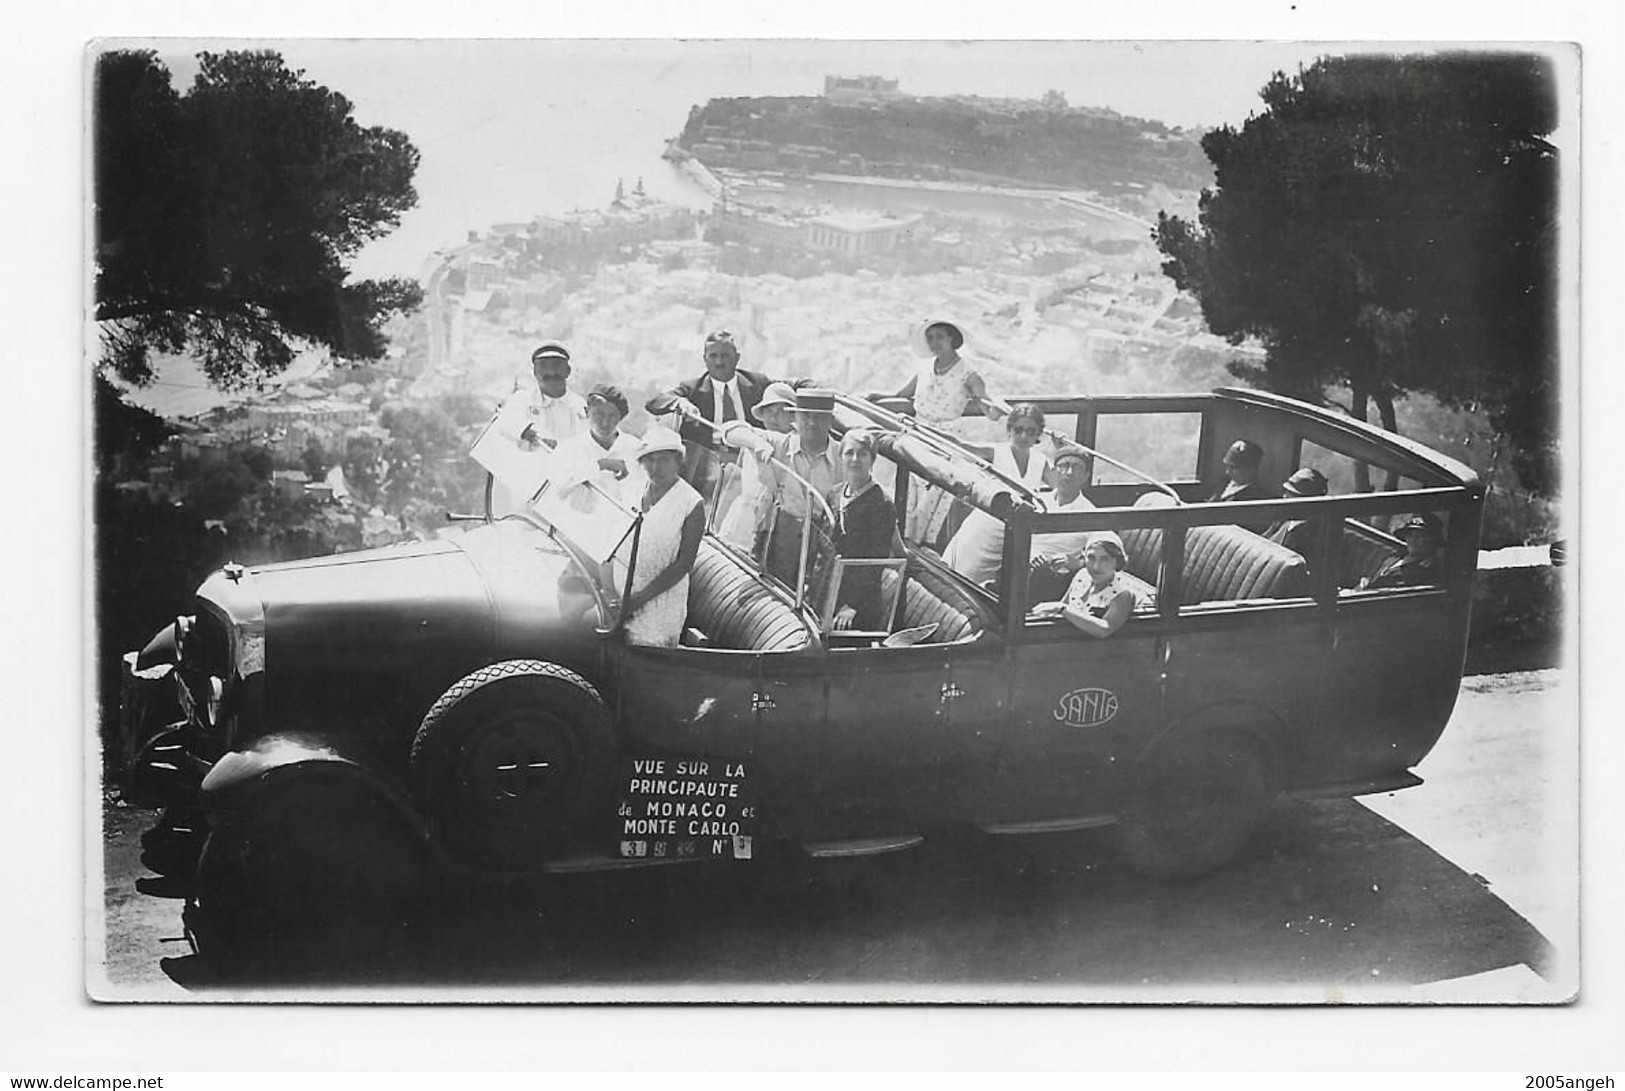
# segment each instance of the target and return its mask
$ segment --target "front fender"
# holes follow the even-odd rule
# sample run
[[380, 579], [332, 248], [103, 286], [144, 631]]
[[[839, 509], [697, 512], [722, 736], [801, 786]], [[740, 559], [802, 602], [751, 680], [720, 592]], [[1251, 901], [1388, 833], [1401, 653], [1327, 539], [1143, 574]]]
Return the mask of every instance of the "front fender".
[[227, 752], [218, 760], [203, 779], [199, 789], [200, 803], [208, 810], [226, 813], [252, 811], [261, 797], [296, 782], [319, 781], [332, 790], [369, 796], [392, 811], [422, 840], [427, 840], [427, 830], [403, 785], [393, 775], [359, 757], [341, 752], [328, 740], [301, 735], [275, 734], [258, 738], [250, 749]]

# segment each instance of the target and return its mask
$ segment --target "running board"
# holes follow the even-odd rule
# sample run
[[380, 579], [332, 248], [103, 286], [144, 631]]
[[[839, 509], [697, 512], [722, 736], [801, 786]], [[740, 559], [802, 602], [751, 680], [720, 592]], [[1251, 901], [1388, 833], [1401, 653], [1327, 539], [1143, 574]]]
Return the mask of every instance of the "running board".
[[1068, 832], [1114, 825], [1117, 820], [1116, 815], [1099, 814], [1072, 818], [986, 825], [980, 827], [984, 833], [997, 836], [1008, 836]]
[[542, 871], [549, 874], [566, 874], [636, 869], [713, 860], [717, 857], [702, 857], [625, 858], [602, 855], [586, 855], [559, 859], [543, 864]]
[[878, 855], [908, 849], [923, 843], [924, 837], [918, 834], [899, 835], [826, 842], [804, 845], [804, 850], [811, 857], [817, 859], [848, 858]]
[[1408, 771], [1388, 778], [1354, 781], [1292, 790], [1284, 793], [1286, 798], [1296, 800], [1346, 798], [1363, 795], [1402, 790], [1423, 784], [1425, 780]]

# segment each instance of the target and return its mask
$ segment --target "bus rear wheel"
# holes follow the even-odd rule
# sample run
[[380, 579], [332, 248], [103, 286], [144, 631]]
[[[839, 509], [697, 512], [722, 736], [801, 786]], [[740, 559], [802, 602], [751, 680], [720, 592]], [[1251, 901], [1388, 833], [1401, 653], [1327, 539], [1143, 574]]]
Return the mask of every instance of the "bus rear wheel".
[[1118, 816], [1119, 849], [1126, 865], [1136, 873], [1159, 880], [1187, 879], [1210, 873], [1229, 861], [1251, 836], [1271, 806], [1269, 763], [1264, 747], [1250, 734], [1238, 729], [1215, 729], [1180, 736], [1158, 743], [1139, 765], [1130, 802]]

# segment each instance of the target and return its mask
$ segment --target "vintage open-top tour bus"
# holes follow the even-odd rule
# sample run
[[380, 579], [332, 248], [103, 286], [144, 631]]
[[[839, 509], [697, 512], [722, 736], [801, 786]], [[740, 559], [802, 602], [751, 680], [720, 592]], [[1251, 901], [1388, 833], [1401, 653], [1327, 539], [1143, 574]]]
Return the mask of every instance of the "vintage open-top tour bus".
[[[1054, 427], [1095, 454], [1085, 492], [1094, 510], [1056, 512], [1052, 496], [1001, 475], [979, 449], [879, 404], [837, 395], [834, 430], [875, 429], [878, 479], [903, 513], [910, 489], [933, 487], [1002, 524], [1003, 564], [996, 579], [973, 583], [942, 561], [943, 539], [907, 543], [905, 557], [847, 564], [811, 519], [795, 574], [770, 573], [760, 553], [708, 532], [691, 574], [686, 638], [677, 648], [632, 647], [621, 634], [622, 588], [603, 576], [603, 527], [576, 526], [559, 505], [489, 520], [442, 540], [252, 568], [230, 565], [205, 581], [189, 611], [128, 657], [123, 711], [132, 795], [166, 808], [145, 841], [149, 866], [189, 881], [188, 931], [205, 952], [236, 960], [383, 944], [444, 884], [473, 872], [513, 877], [724, 859], [741, 868], [775, 845], [815, 859], [899, 851], [952, 828], [1006, 837], [1112, 825], [1128, 866], [1157, 877], [1190, 876], [1223, 864], [1279, 797], [1350, 796], [1405, 787], [1450, 718], [1464, 659], [1484, 489], [1467, 467], [1405, 439], [1285, 397], [1229, 388], [1201, 395], [1034, 397]], [[1112, 530], [1147, 604], [1110, 638], [1093, 640], [1038, 606], [1030, 560], [1035, 536]], [[1238, 437], [1261, 447], [1266, 483], [1313, 466], [1331, 483], [1328, 496], [1209, 503]], [[887, 620], [876, 629], [835, 630], [828, 619], [838, 586], [866, 563], [879, 566]], [[1368, 587], [1407, 547], [1390, 529], [1424, 515], [1443, 531], [1438, 560], [1420, 581]], [[629, 513], [611, 545], [635, 553], [639, 524]]]

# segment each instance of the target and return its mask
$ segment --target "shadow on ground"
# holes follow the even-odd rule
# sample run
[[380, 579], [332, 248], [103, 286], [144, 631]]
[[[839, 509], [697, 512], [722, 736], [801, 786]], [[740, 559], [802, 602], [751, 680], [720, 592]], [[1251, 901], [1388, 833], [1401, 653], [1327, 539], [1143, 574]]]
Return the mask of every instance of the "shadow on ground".
[[[1135, 987], [1326, 987], [1421, 984], [1525, 964], [1542, 973], [1554, 958], [1549, 942], [1475, 878], [1355, 801], [1288, 804], [1277, 811], [1241, 857], [1216, 876], [1174, 885], [1152, 884], [1121, 871], [1112, 858], [1110, 830], [1035, 839], [945, 841], [900, 854], [850, 861], [793, 864], [772, 859], [560, 878], [541, 888], [464, 888], [380, 966], [321, 974], [323, 983], [401, 986], [574, 987], [747, 985], [868, 986], [872, 985], [1121, 987], [1129, 1000]], [[195, 957], [166, 960], [166, 973], [187, 988], [206, 992], [221, 980], [203, 973]]]

